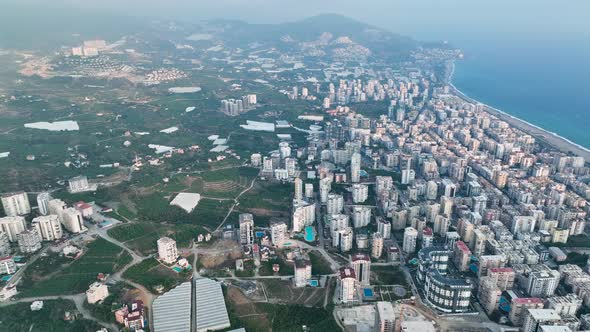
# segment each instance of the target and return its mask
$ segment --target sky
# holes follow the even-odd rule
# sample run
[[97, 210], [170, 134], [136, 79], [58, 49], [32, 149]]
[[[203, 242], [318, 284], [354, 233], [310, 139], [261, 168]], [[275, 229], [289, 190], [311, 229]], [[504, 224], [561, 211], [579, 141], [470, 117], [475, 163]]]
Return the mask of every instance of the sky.
[[79, 8], [106, 10], [130, 15], [191, 20], [218, 18], [238, 19], [258, 23], [274, 23], [297, 20], [320, 13], [338, 13], [406, 35], [423, 40], [510, 38], [526, 37], [553, 40], [565, 38], [579, 38], [578, 34], [582, 34], [590, 39], [590, 21], [587, 17], [590, 12], [590, 1], [584, 0], [405, 0], [217, 0], [34, 0], [2, 0], [0, 6], [12, 3], [27, 4], [33, 5], [41, 10], [48, 6], [66, 6], [72, 9]]

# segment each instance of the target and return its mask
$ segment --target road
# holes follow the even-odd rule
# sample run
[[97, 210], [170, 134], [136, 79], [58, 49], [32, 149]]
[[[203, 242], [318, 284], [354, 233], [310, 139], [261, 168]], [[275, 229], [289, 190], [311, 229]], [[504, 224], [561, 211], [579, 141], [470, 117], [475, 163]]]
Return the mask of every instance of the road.
[[215, 230], [215, 232], [217, 232], [222, 228], [226, 221], [233, 211], [235, 207], [239, 204], [239, 199], [243, 194], [252, 189], [255, 183], [256, 179], [255, 177], [251, 182], [250, 186], [246, 188], [237, 195], [234, 199], [234, 203], [223, 220]]

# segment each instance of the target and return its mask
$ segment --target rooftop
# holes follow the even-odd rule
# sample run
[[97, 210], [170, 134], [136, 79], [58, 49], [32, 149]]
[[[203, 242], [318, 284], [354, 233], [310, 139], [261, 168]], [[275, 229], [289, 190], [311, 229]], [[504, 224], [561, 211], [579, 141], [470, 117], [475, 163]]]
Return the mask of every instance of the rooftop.
[[191, 282], [185, 282], [166, 293], [156, 298], [153, 303], [153, 330], [159, 332], [191, 332], [191, 295], [192, 287]]
[[220, 282], [209, 279], [201, 278], [195, 280], [196, 308], [196, 332], [202, 332], [221, 329], [230, 327], [230, 323]]

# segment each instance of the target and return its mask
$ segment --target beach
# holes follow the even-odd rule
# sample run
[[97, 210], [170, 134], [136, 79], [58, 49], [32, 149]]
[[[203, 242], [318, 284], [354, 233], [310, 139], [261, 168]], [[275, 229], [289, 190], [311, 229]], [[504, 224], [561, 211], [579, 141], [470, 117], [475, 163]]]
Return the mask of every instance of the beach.
[[485, 111], [491, 114], [517, 128], [531, 135], [541, 142], [554, 148], [555, 149], [564, 153], [572, 153], [579, 156], [584, 157], [586, 161], [590, 161], [590, 150], [563, 137], [523, 120], [491, 106], [480, 102], [468, 96], [457, 88], [453, 83], [452, 80], [455, 68], [455, 65], [453, 61], [451, 73], [447, 79], [448, 84], [451, 89], [452, 93], [470, 103], [483, 105]]

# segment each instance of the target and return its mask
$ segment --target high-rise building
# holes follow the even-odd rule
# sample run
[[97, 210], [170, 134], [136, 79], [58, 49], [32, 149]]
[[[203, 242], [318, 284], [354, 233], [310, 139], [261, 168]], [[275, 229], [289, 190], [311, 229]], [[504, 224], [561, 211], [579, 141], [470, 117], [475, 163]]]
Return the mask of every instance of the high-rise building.
[[260, 167], [262, 164], [262, 155], [259, 153], [254, 153], [253, 155], [252, 153], [250, 160], [252, 168], [253, 167]]
[[549, 297], [546, 301], [546, 308], [553, 309], [560, 315], [576, 316], [577, 311], [582, 307], [583, 301], [577, 294], [570, 293], [563, 296], [557, 296]]
[[510, 267], [500, 267], [496, 268], [489, 268], [487, 272], [488, 277], [495, 281], [500, 290], [504, 291], [512, 289], [514, 285], [515, 275], [514, 270]]
[[382, 217], [378, 217], [377, 220], [377, 228], [378, 232], [382, 234], [383, 239], [390, 239], [391, 237], [391, 222], [388, 220]]
[[315, 214], [316, 208], [315, 204], [311, 203], [301, 200], [301, 201], [293, 201], [292, 226], [293, 232], [299, 232], [303, 231], [304, 227], [307, 226], [312, 225], [315, 220], [316, 216]]
[[442, 215], [436, 215], [434, 222], [433, 230], [435, 234], [445, 237], [447, 232], [450, 225], [450, 220], [449, 218]]
[[542, 309], [544, 306], [544, 301], [540, 298], [513, 298], [511, 302], [509, 317], [510, 322], [515, 326], [522, 326], [525, 316], [526, 312], [530, 309]]
[[7, 236], [10, 242], [17, 242], [17, 235], [26, 230], [25, 218], [16, 216], [17, 217], [6, 217], [0, 218], [0, 231], [6, 233]]
[[361, 253], [357, 253], [352, 256], [352, 266], [355, 272], [356, 279], [360, 284], [362, 286], [369, 286], [370, 284], [371, 258], [367, 254]]
[[9, 239], [7, 233], [1, 230], [0, 231], [0, 257], [4, 257], [10, 255], [11, 251], [11, 249]]
[[352, 154], [351, 160], [351, 164], [350, 168], [351, 172], [351, 182], [356, 183], [360, 182], [361, 159], [361, 155], [356, 152]]
[[450, 313], [465, 312], [469, 310], [470, 301], [472, 290], [472, 285], [469, 279], [457, 279], [444, 276], [436, 269], [430, 269], [426, 274], [424, 286], [424, 291], [426, 298], [430, 304], [439, 310], [445, 312]]
[[22, 253], [33, 253], [41, 249], [42, 245], [41, 244], [42, 239], [41, 236], [36, 228], [31, 229], [23, 231], [17, 235], [17, 238], [19, 249]]
[[334, 194], [332, 193], [328, 195], [328, 196], [326, 204], [326, 208], [327, 214], [331, 215], [334, 214], [338, 214], [342, 212], [344, 205], [344, 200], [343, 196], [339, 194]]
[[497, 310], [500, 299], [502, 292], [497, 286], [497, 284], [489, 277], [483, 277], [479, 279], [478, 297], [481, 304], [485, 312], [490, 315]]
[[295, 189], [294, 199], [298, 200], [302, 200], [303, 198], [303, 182], [300, 178], [296, 178], [294, 181]]
[[360, 184], [356, 183], [352, 185], [352, 195], [353, 203], [362, 203], [366, 201], [368, 197], [368, 186], [364, 184]]
[[254, 224], [253, 215], [249, 213], [240, 213], [239, 218], [240, 244], [245, 245], [252, 245], [254, 242]]
[[538, 332], [541, 325], [556, 325], [552, 322], [558, 322], [561, 320], [561, 316], [553, 309], [526, 309], [523, 325], [521, 331], [526, 332]]
[[12, 217], [24, 215], [29, 214], [31, 211], [29, 200], [26, 192], [13, 192], [15, 193], [2, 194], [1, 199], [2, 203], [6, 216]]
[[312, 183], [306, 183], [305, 186], [305, 195], [306, 199], [312, 199], [314, 195], [314, 188]]
[[483, 255], [479, 257], [478, 277], [487, 276], [488, 269], [493, 268], [500, 268], [506, 266], [506, 256], [502, 255]]
[[311, 278], [311, 272], [312, 268], [310, 260], [304, 259], [299, 258], [295, 260], [294, 279], [294, 287], [305, 287]]
[[79, 233], [87, 230], [83, 223], [83, 219], [82, 215], [80, 211], [72, 207], [64, 209], [58, 214], [61, 222], [65, 228], [67, 230], [71, 233]]
[[175, 263], [178, 256], [177, 246], [176, 245], [176, 241], [168, 237], [162, 237], [157, 241], [158, 255], [160, 260], [167, 264], [171, 264]]
[[342, 303], [351, 303], [355, 301], [356, 287], [356, 278], [354, 269], [350, 267], [342, 267], [339, 271], [338, 285], [339, 293], [339, 298]]
[[396, 316], [392, 303], [384, 301], [378, 301], [375, 306], [376, 310], [376, 314], [375, 331], [380, 332], [394, 332]]
[[57, 215], [46, 215], [37, 217], [32, 220], [32, 227], [37, 229], [43, 240], [49, 241], [53, 241], [59, 239], [63, 236], [63, 232], [59, 218]]
[[282, 246], [282, 245], [288, 238], [288, 227], [286, 223], [281, 221], [279, 222], [275, 222], [271, 223], [271, 240], [273, 244], [274, 245], [278, 247]]
[[455, 266], [459, 271], [463, 272], [468, 271], [472, 256], [471, 252], [467, 246], [463, 241], [457, 241], [454, 243], [453, 256], [453, 261]]
[[347, 252], [352, 249], [354, 236], [354, 232], [352, 227], [345, 227], [335, 231], [332, 236], [333, 246], [337, 248], [342, 252]]
[[321, 203], [326, 203], [327, 201], [328, 195], [331, 190], [332, 178], [333, 177], [326, 177], [319, 180], [319, 187], [320, 199]]
[[93, 190], [91, 189], [93, 188], [89, 185], [88, 180], [86, 176], [81, 175], [76, 177], [75, 177], [68, 180], [69, 188], [70, 193], [76, 193]]
[[521, 285], [530, 297], [548, 297], [553, 295], [560, 281], [560, 272], [551, 269], [543, 264], [537, 264], [535, 265], [531, 265], [531, 270], [526, 272], [520, 276]]
[[370, 224], [371, 216], [371, 208], [367, 206], [354, 206], [352, 210], [352, 219], [354, 227], [355, 228], [360, 228], [365, 227]]
[[415, 252], [416, 248], [416, 244], [418, 236], [418, 234], [417, 230], [411, 227], [407, 227], [404, 232], [404, 235], [402, 249], [406, 254], [412, 254]]
[[384, 241], [383, 236], [378, 232], [374, 232], [372, 238], [371, 251], [371, 255], [372, 257], [377, 259], [381, 257], [383, 251], [383, 247]]
[[421, 249], [418, 253], [418, 268], [417, 279], [423, 283], [425, 282], [426, 276], [428, 272], [432, 269], [436, 269], [441, 275], [447, 275], [449, 259], [451, 252], [445, 247], [435, 246], [431, 246]]
[[39, 213], [42, 215], [46, 215], [49, 213], [49, 209], [48, 204], [49, 202], [52, 198], [49, 192], [43, 192], [39, 194], [38, 193], [37, 198], [36, 197]]

